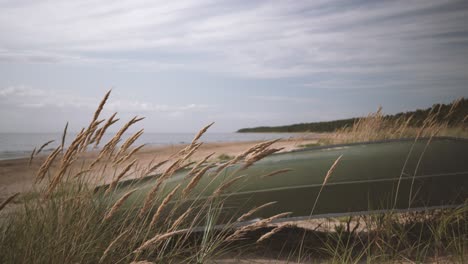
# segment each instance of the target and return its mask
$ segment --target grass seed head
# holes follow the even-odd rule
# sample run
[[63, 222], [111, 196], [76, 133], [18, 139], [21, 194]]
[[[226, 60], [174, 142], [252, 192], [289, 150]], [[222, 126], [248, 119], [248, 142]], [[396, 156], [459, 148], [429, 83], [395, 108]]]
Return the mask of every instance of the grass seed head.
[[104, 215], [103, 221], [106, 221], [110, 219], [130, 196], [132, 194], [137, 190], [135, 189], [133, 189], [124, 194], [111, 208], [105, 216]]
[[8, 197], [5, 201], [0, 204], [0, 211], [6, 207], [6, 205], [13, 201], [20, 193], [16, 193]]
[[154, 226], [159, 218], [161, 214], [164, 209], [168, 204], [177, 191], [180, 187], [180, 184], [179, 184], [168, 194], [158, 208], [151, 221], [150, 226]]
[[196, 143], [196, 140], [197, 142], [200, 137], [201, 139], [201, 137], [214, 123], [213, 121], [212, 123], [206, 126], [199, 131], [196, 135], [192, 141], [192, 145]]

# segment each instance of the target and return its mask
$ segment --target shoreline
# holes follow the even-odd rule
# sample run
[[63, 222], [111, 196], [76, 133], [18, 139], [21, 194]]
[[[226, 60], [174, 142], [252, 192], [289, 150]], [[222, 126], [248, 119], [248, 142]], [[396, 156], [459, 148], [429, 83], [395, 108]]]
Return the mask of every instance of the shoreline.
[[[42, 153], [33, 159], [29, 166], [29, 157], [16, 158], [14, 159], [0, 160], [0, 200], [14, 193], [30, 191], [34, 187], [35, 174], [44, 161], [48, 157], [48, 153]], [[214, 142], [204, 143], [192, 157], [192, 161], [199, 161], [204, 157], [214, 152], [215, 153], [210, 160], [221, 160], [220, 156], [226, 155], [231, 157], [240, 154], [252, 146], [262, 141], [255, 141], [227, 142]], [[188, 144], [173, 144], [162, 146], [151, 146], [145, 147], [138, 152], [134, 154], [133, 158], [138, 160], [140, 169], [154, 162], [159, 162], [169, 158]], [[319, 137], [309, 137], [305, 138], [299, 137], [294, 138], [283, 139], [275, 143], [274, 146], [284, 148], [283, 152], [301, 148], [301, 145], [316, 143]], [[83, 153], [81, 157], [76, 161], [74, 170], [79, 170], [91, 163], [97, 158], [99, 150], [90, 150], [87, 152]], [[129, 179], [138, 177], [138, 173], [134, 173], [124, 179]], [[52, 171], [57, 170], [59, 165], [56, 161], [52, 166]], [[118, 165], [115, 169], [119, 170], [128, 163]], [[105, 166], [111, 162], [103, 162], [98, 166]], [[107, 182], [111, 181], [111, 175], [103, 180]]]
[[[288, 140], [296, 138], [311, 139], [317, 139], [323, 137], [324, 133], [238, 133], [232, 132], [233, 136], [230, 138], [225, 136], [230, 134], [228, 133], [217, 133], [207, 134], [205, 140], [205, 144], [212, 143], [217, 143], [221, 144], [228, 143], [233, 143], [254, 142], [265, 141], [277, 138], [284, 140]], [[29, 142], [20, 146], [15, 143], [4, 146], [0, 145], [0, 161], [14, 160], [26, 158], [29, 158], [34, 148], [37, 148], [49, 140], [54, 140], [54, 142], [41, 151], [41, 154], [48, 155], [55, 149], [62, 136], [61, 133], [43, 133], [40, 135], [49, 135], [39, 140], [35, 139], [36, 143]], [[134, 144], [140, 144], [145, 143], [147, 147], [145, 148], [162, 148], [170, 146], [175, 146], [189, 144], [194, 134], [190, 133], [174, 133], [177, 135], [183, 135], [183, 138], [166, 138], [167, 133], [145, 133], [145, 136]], [[250, 137], [236, 137], [236, 135], [247, 134], [254, 134], [257, 136]], [[9, 140], [15, 142], [15, 140], [24, 140], [21, 138], [5, 138], [2, 140]], [[107, 140], [111, 138], [114, 134], [106, 134]], [[261, 139], [261, 134], [265, 135], [269, 135]], [[162, 135], [163, 137], [160, 141], [157, 137]], [[131, 137], [131, 132], [124, 135]], [[93, 149], [93, 151], [101, 149], [99, 148]], [[76, 134], [72, 133], [72, 138]], [[34, 133], [32, 134], [36, 135], [39, 133]], [[14, 147], [20, 147], [17, 149]]]

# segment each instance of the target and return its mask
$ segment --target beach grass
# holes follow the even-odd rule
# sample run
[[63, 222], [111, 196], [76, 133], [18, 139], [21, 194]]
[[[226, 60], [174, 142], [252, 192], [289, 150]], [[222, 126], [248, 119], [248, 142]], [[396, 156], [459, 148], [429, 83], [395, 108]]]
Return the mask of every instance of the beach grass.
[[[79, 165], [80, 157], [101, 144], [102, 136], [117, 120], [115, 114], [106, 120], [99, 118], [109, 96], [109, 91], [100, 103], [88, 127], [84, 127], [68, 147], [62, 144], [47, 157], [37, 172], [34, 190], [29, 193], [11, 196], [1, 204], [1, 211], [0, 230], [0, 263], [216, 263], [227, 259], [245, 261], [262, 258], [289, 263], [345, 263], [406, 262], [410, 263], [429, 262], [466, 262], [468, 254], [468, 204], [449, 209], [428, 210], [421, 212], [390, 212], [337, 219], [316, 219], [313, 227], [301, 228], [294, 223], [272, 224], [275, 219], [287, 216], [289, 211], [239, 227], [239, 221], [251, 220], [255, 212], [272, 205], [275, 201], [252, 208], [246, 208], [240, 219], [228, 219], [221, 229], [216, 226], [225, 206], [223, 192], [243, 176], [221, 181], [209, 199], [199, 199], [193, 191], [202, 177], [211, 172], [213, 179], [221, 175], [234, 165], [246, 168], [280, 150], [273, 147], [276, 140], [260, 143], [235, 156], [227, 156], [211, 162], [212, 153], [197, 163], [190, 160], [201, 145], [200, 139], [212, 124], [203, 128], [194, 137], [193, 141], [166, 161], [142, 166], [133, 155], [145, 146], [132, 146], [144, 130], [140, 130], [127, 138], [122, 138], [130, 127], [137, 125], [142, 118], [134, 117], [122, 126], [111, 140], [103, 143], [94, 162]], [[441, 135], [466, 135], [466, 119], [456, 126], [437, 121], [437, 109], [433, 110], [420, 127], [408, 127], [409, 120], [387, 121], [379, 111], [355, 123], [353, 127], [341, 129], [320, 144], [379, 140], [409, 137], [420, 138]], [[138, 185], [130, 185], [127, 192], [122, 194], [117, 191], [119, 184], [130, 175], [144, 178], [161, 170], [159, 177], [149, 179], [155, 183], [145, 197], [143, 204], [136, 205], [129, 202], [138, 192]], [[162, 187], [179, 171], [185, 171], [189, 183], [185, 186], [177, 185], [169, 191]], [[341, 159], [337, 159], [326, 174], [320, 190], [327, 187], [327, 182]], [[320, 203], [320, 191], [313, 205]]]
[[468, 138], [468, 115], [463, 118], [456, 119], [456, 123], [451, 117], [455, 115], [459, 116], [466, 109], [460, 107], [460, 102], [465, 102], [464, 98], [460, 98], [450, 103], [451, 107], [447, 112], [441, 111], [443, 105], [435, 105], [423, 116], [418, 116], [419, 122], [412, 122], [416, 115], [402, 115], [398, 118], [384, 115], [381, 107], [375, 112], [369, 114], [365, 117], [357, 119], [352, 126], [344, 127], [339, 129], [318, 141], [322, 144], [335, 144], [361, 142], [376, 141], [392, 139], [413, 138], [429, 138], [437, 136], [443, 136], [463, 138]]
[[[273, 141], [259, 144], [234, 157], [224, 157], [225, 163], [221, 165], [208, 161], [210, 154], [202, 162], [194, 163], [189, 160], [202, 144], [198, 141], [212, 124], [201, 129], [190, 144], [172, 156], [170, 160], [144, 167], [131, 157], [143, 146], [131, 146], [144, 131], [140, 130], [126, 139], [122, 138], [125, 132], [132, 126], [136, 125], [142, 118], [134, 117], [120, 128], [113, 138], [104, 144], [93, 162], [76, 166], [82, 155], [99, 145], [106, 130], [115, 123], [115, 114], [106, 120], [99, 120], [101, 112], [111, 92], [108, 92], [100, 103], [88, 127], [82, 129], [66, 149], [63, 144], [50, 153], [36, 173], [36, 182], [33, 191], [18, 198], [18, 194], [10, 197], [2, 203], [2, 209], [17, 199], [13, 209], [3, 213], [0, 228], [0, 263], [126, 263], [149, 260], [160, 263], [181, 262], [191, 262], [202, 263], [221, 255], [233, 239], [229, 232], [236, 219], [229, 220], [224, 228], [214, 230], [214, 226], [223, 207], [223, 199], [220, 195], [235, 181], [221, 181], [210, 199], [198, 200], [191, 195], [192, 190], [209, 170], [216, 169], [219, 176], [229, 167], [248, 160], [249, 166], [278, 150], [271, 148]], [[138, 175], [142, 178], [153, 174], [158, 169], [162, 169], [162, 175], [154, 180], [156, 184], [146, 197], [143, 206], [130, 205], [126, 202], [139, 191], [134, 188], [121, 196], [116, 190], [121, 181], [130, 175]], [[169, 179], [177, 172], [188, 168], [186, 177], [190, 179], [190, 183], [183, 188], [179, 185], [167, 193], [162, 191], [165, 181]], [[96, 189], [96, 184], [106, 183], [105, 177], [113, 175], [112, 179], [103, 187]], [[180, 205], [192, 203], [188, 210]], [[67, 137], [65, 128], [63, 138]]]

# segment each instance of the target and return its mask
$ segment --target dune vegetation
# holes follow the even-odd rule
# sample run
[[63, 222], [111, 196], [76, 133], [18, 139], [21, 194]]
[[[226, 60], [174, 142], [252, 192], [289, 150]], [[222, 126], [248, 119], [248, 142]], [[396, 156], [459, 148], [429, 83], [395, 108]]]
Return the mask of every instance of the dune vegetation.
[[352, 125], [337, 129], [325, 138], [322, 143], [327, 144], [346, 143], [372, 141], [407, 138], [413, 138], [416, 140], [420, 138], [429, 138], [437, 136], [446, 136], [464, 138], [468, 137], [468, 99], [461, 98], [448, 105], [434, 105], [433, 108], [411, 114], [401, 114], [389, 117], [384, 115], [381, 108], [375, 113], [370, 113], [367, 117], [356, 119]]
[[[99, 105], [88, 127], [84, 129], [65, 147], [66, 127], [61, 145], [52, 152], [37, 171], [34, 192], [13, 195], [0, 205], [0, 263], [221, 263], [228, 261], [248, 261], [259, 260], [289, 263], [305, 263], [322, 262], [326, 263], [391, 262], [466, 262], [468, 257], [468, 204], [449, 209], [442, 209], [419, 212], [392, 212], [335, 219], [315, 219], [308, 228], [293, 223], [273, 224], [274, 220], [288, 216], [287, 212], [250, 222], [258, 211], [272, 205], [275, 201], [252, 208], [242, 208], [242, 217], [230, 219], [222, 226], [215, 225], [225, 205], [222, 193], [242, 177], [221, 181], [208, 199], [199, 200], [193, 189], [208, 172], [215, 178], [237, 163], [247, 167], [280, 150], [274, 147], [274, 141], [260, 143], [233, 157], [221, 154], [217, 159], [213, 154], [193, 163], [191, 157], [201, 145], [200, 139], [212, 124], [206, 126], [195, 135], [192, 142], [168, 160], [143, 166], [132, 156], [145, 146], [133, 146], [144, 130], [140, 130], [128, 138], [123, 138], [127, 130], [143, 118], [135, 117], [122, 126], [111, 140], [100, 145], [103, 135], [117, 120], [115, 114], [105, 120], [99, 118], [109, 96], [109, 92]], [[440, 112], [435, 107], [419, 125], [410, 126], [412, 117], [388, 119], [379, 111], [355, 122], [353, 126], [336, 131], [323, 144], [410, 137], [418, 138], [466, 133], [466, 117], [456, 125], [439, 118]], [[128, 203], [139, 190], [133, 189], [122, 195], [116, 190], [129, 175], [138, 178], [154, 175], [157, 170], [162, 172], [151, 179], [155, 183], [142, 204], [138, 205]], [[188, 183], [163, 192], [165, 182], [179, 171], [186, 171]], [[99, 151], [94, 162], [76, 167], [79, 157], [89, 151]], [[327, 181], [339, 162], [338, 158], [324, 177], [322, 188], [326, 188]], [[448, 119], [455, 110], [451, 110], [445, 114]], [[104, 180], [109, 174], [113, 176], [110, 182]], [[59, 169], [51, 170], [53, 164]], [[192, 204], [187, 210], [186, 203]]]
[[[449, 104], [435, 104], [430, 108], [398, 113], [393, 115], [387, 115], [383, 113], [381, 108], [375, 113], [371, 114], [366, 117], [358, 117], [346, 119], [330, 121], [307, 123], [296, 124], [281, 126], [266, 126], [251, 128], [244, 128], [236, 131], [242, 133], [258, 133], [277, 132], [300, 133], [310, 132], [321, 133], [334, 132], [338, 130], [343, 130], [352, 127], [358, 128], [355, 124], [371, 118], [377, 118], [381, 120], [385, 120], [390, 127], [398, 128], [403, 124], [408, 127], [421, 127], [427, 120], [428, 116], [431, 116], [433, 122], [443, 123], [448, 127], [457, 127], [461, 123], [465, 122], [468, 114], [468, 99], [464, 98], [460, 98]], [[368, 124], [372, 125], [376, 124]]]

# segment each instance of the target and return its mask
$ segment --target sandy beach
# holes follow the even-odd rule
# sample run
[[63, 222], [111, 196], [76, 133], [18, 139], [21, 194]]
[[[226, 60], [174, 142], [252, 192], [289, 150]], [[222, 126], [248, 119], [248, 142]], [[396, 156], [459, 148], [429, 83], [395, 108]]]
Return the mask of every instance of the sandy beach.
[[[24, 192], [30, 190], [34, 185], [35, 174], [41, 165], [47, 157], [47, 155], [41, 154], [33, 159], [29, 165], [29, 158], [25, 158], [6, 160], [0, 161], [0, 200], [12, 194], [18, 192]], [[204, 143], [191, 159], [191, 161], [198, 161], [209, 154], [215, 153], [210, 160], [219, 160], [220, 155], [234, 156], [241, 153], [260, 141], [250, 141], [247, 142]], [[167, 159], [187, 145], [181, 145], [155, 146], [145, 147], [134, 155], [132, 159], [137, 159], [138, 163], [138, 168], [144, 168], [153, 162], [153, 164]], [[281, 151], [289, 151], [300, 148], [304, 145], [316, 143], [320, 135], [314, 135], [306, 138], [302, 137], [287, 139], [277, 142], [274, 146], [278, 148], [285, 148]], [[82, 155], [80, 159], [75, 162], [73, 170], [78, 171], [83, 168], [86, 168], [90, 163], [96, 159], [98, 151], [88, 151]], [[128, 179], [141, 176], [137, 173], [131, 173], [124, 179]], [[111, 174], [104, 179], [108, 183], [112, 178]], [[52, 171], [58, 167], [57, 161], [52, 167]], [[119, 170], [125, 163], [114, 169]], [[106, 163], [100, 163], [99, 166], [104, 167]]]

